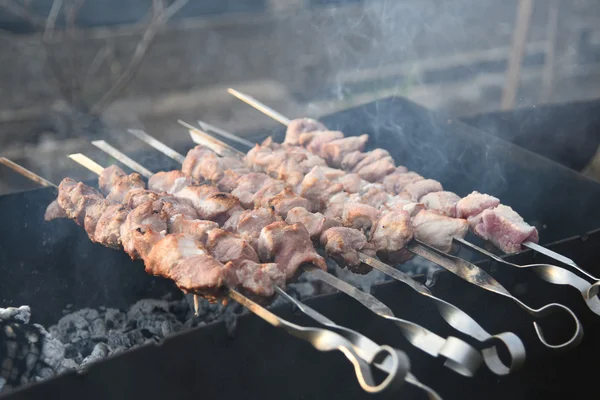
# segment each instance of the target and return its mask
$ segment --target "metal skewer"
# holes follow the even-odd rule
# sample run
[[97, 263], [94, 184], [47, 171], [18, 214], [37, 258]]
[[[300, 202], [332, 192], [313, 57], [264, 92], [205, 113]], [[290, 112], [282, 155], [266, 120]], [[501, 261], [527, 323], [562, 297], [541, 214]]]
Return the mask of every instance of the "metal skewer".
[[[302, 313], [339, 334], [347, 339], [353, 344], [358, 355], [370, 364], [383, 371], [390, 373], [390, 360], [386, 358], [380, 362], [376, 361], [378, 353], [381, 351], [381, 346], [377, 344], [370, 339], [358, 332], [343, 326], [338, 325], [334, 322], [310, 307], [291, 296], [278, 286], [275, 289], [279, 295], [297, 307]], [[406, 382], [426, 391], [430, 400], [443, 400], [434, 390], [418, 381], [409, 371], [405, 378]]]
[[[460, 339], [450, 336], [445, 339], [413, 322], [396, 317], [390, 308], [369, 293], [364, 292], [342, 280], [312, 265], [302, 265], [303, 270], [309, 273], [318, 279], [351, 297], [380, 317], [392, 321], [401, 328], [403, 334], [411, 344], [434, 357], [442, 356], [446, 358], [444, 365], [458, 373], [468, 377], [472, 377], [481, 364], [482, 356], [476, 349]], [[114, 148], [112, 156], [119, 160], [130, 158]], [[491, 363], [495, 369], [501, 361], [498, 356]], [[521, 363], [521, 357], [519, 353], [514, 357]], [[499, 341], [505, 339], [498, 337]], [[507, 345], [510, 351], [511, 346]], [[494, 354], [490, 352], [490, 357]]]
[[37, 183], [43, 186], [57, 187], [56, 185], [29, 170], [14, 162], [4, 157], [0, 157], [0, 163], [12, 169], [16, 172]]
[[[411, 246], [406, 246], [409, 251], [443, 267], [454, 273], [470, 283], [488, 290], [493, 286], [496, 289], [492, 291], [510, 298], [537, 318], [563, 309], [575, 320], [576, 328], [574, 335], [564, 343], [556, 345], [551, 345], [546, 341], [538, 324], [534, 323], [535, 330], [541, 342], [549, 348], [558, 349], [573, 347], [580, 342], [583, 332], [580, 322], [572, 311], [565, 306], [557, 303], [552, 303], [537, 310], [531, 309], [504, 289], [492, 276], [480, 268], [459, 258], [437, 251], [431, 251], [430, 247], [420, 242], [414, 241]], [[210, 141], [205, 137], [210, 135], [196, 128], [190, 131], [193, 140], [198, 140], [202, 145], [205, 141], [218, 153], [218, 147], [214, 138]], [[467, 264], [450, 265], [440, 258], [440, 254], [462, 261]], [[365, 255], [360, 255], [368, 264], [379, 269], [378, 264], [384, 264], [376, 259]], [[550, 271], [564, 274], [571, 274], [575, 278], [579, 277], [559, 267], [555, 267]], [[230, 151], [236, 151], [240, 154], [244, 154], [225, 143], [217, 140], [219, 146], [229, 148]], [[510, 349], [510, 343], [514, 338], [502, 336], [504, 344]], [[466, 334], [474, 333], [481, 334], [476, 328], [472, 333], [472, 324], [468, 324]], [[488, 359], [484, 358], [490, 369], [495, 370], [489, 364]], [[456, 328], [454, 319], [448, 317], [452, 321], [451, 325]], [[493, 359], [495, 353], [488, 356]], [[484, 357], [486, 357], [486, 351], [483, 351]], [[389, 270], [396, 270], [390, 266]], [[500, 336], [506, 334], [499, 334], [496, 338]], [[380, 269], [383, 273], [387, 271]], [[458, 327], [465, 329], [462, 325]], [[499, 360], [499, 365], [503, 365]]]
[[[335, 350], [340, 350], [353, 365], [357, 379], [362, 389], [370, 393], [378, 393], [392, 385], [399, 386], [404, 380], [409, 368], [409, 361], [405, 353], [388, 346], [381, 346], [373, 361], [383, 359], [389, 360], [390, 366], [388, 374], [380, 384], [376, 384], [371, 371], [371, 364], [359, 356], [355, 350], [356, 346], [344, 337], [330, 330], [319, 328], [300, 326], [275, 315], [270, 311], [253, 301], [234, 289], [228, 287], [227, 292], [228, 296], [273, 326], [284, 329], [291, 335], [311, 343], [317, 350], [325, 352]], [[98, 164], [81, 154], [77, 158], [70, 157], [95, 173]]]
[[[599, 290], [600, 279], [595, 277], [580, 267], [572, 260], [540, 245], [527, 240], [522, 245], [528, 248], [543, 254], [555, 260], [570, 266], [591, 279], [595, 281], [592, 288], [589, 289], [591, 293], [597, 294]], [[239, 99], [258, 110], [277, 121], [286, 126], [291, 122], [291, 120], [252, 97], [248, 95], [231, 88], [226, 91]], [[220, 135], [220, 132], [215, 130], [209, 129], [216, 133]]]
[[[447, 323], [457, 330], [474, 338], [487, 346], [482, 351], [485, 363], [491, 371], [499, 375], [505, 375], [522, 367], [525, 360], [525, 349], [520, 339], [512, 333], [508, 332], [492, 335], [486, 331], [469, 315], [457, 307], [443, 300], [432, 295], [429, 289], [402, 272], [372, 257], [359, 253], [360, 261], [407, 285], [412, 289], [434, 301], [441, 315]], [[505, 365], [499, 357], [495, 343], [499, 342], [504, 344], [510, 354], [511, 360], [509, 366]], [[216, 139], [203, 141], [211, 146], [217, 154], [223, 154], [224, 143]], [[206, 138], [207, 134], [184, 122], [185, 127], [191, 127], [190, 132], [200, 139]], [[149, 135], [145, 134], [154, 140], [142, 140], [152, 146], [155, 139]], [[240, 155], [239, 151], [229, 147], [230, 151]], [[155, 147], [159, 152], [161, 148]]]

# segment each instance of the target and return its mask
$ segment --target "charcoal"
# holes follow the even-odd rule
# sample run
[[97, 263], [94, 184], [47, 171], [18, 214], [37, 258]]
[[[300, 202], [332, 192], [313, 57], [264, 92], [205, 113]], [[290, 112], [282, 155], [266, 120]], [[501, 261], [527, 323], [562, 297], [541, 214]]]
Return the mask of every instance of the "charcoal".
[[107, 308], [105, 312], [104, 317], [105, 325], [106, 329], [111, 330], [115, 330], [122, 329], [126, 325], [127, 319], [127, 314], [119, 310], [111, 308]]
[[8, 321], [10, 320], [27, 324], [29, 322], [31, 314], [30, 306], [21, 306], [17, 308], [16, 307], [0, 308], [0, 321]]
[[86, 366], [95, 362], [99, 361], [107, 356], [109, 352], [109, 349], [107, 345], [103, 343], [98, 343], [94, 348], [90, 355], [84, 359], [80, 365], [80, 369]]

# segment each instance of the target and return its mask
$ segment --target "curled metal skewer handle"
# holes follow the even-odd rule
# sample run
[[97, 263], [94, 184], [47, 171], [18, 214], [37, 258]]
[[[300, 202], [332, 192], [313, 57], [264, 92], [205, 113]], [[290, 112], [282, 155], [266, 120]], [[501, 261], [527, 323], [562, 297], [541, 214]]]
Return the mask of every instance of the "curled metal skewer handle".
[[[399, 281], [403, 282], [419, 293], [431, 299], [435, 304], [440, 314], [448, 324], [457, 330], [474, 338], [482, 343], [489, 345], [482, 350], [483, 359], [490, 370], [497, 375], [506, 375], [521, 368], [525, 362], [526, 354], [524, 346], [522, 342], [518, 336], [511, 332], [505, 332], [494, 335], [490, 334], [465, 312], [454, 305], [433, 295], [426, 286], [419, 283], [402, 272], [378, 260], [360, 253], [359, 257], [362, 262], [375, 268]], [[500, 359], [496, 345], [499, 341], [506, 347], [511, 359], [510, 363], [507, 365]]]
[[353, 365], [357, 379], [362, 389], [370, 393], [378, 393], [389, 387], [401, 385], [409, 369], [409, 361], [405, 354], [387, 346], [381, 346], [380, 350], [375, 356], [376, 361], [383, 357], [389, 360], [391, 373], [379, 384], [375, 382], [371, 369], [371, 365], [357, 354], [351, 342], [337, 333], [327, 329], [301, 326], [288, 321], [274, 314], [270, 311], [254, 302], [235, 290], [229, 288], [228, 293], [230, 297], [267, 322], [275, 327], [281, 328], [297, 338], [307, 341], [316, 349], [325, 352], [339, 349]]
[[503, 296], [512, 300], [536, 319], [542, 318], [555, 312], [562, 311], [566, 312], [575, 322], [575, 330], [571, 338], [563, 343], [557, 344], [551, 344], [546, 341], [542, 329], [536, 320], [533, 323], [536, 333], [539, 339], [544, 346], [554, 349], [567, 349], [577, 346], [580, 342], [583, 336], [583, 329], [581, 324], [576, 315], [567, 307], [561, 304], [555, 303], [548, 304], [538, 309], [531, 308], [510, 293], [501, 284], [485, 271], [475, 265], [460, 258], [444, 253], [417, 240], [414, 240], [406, 246], [410, 251], [431, 261], [439, 265], [470, 283], [489, 291]]
[[387, 319], [395, 323], [401, 330], [406, 339], [414, 346], [435, 357], [441, 356], [445, 358], [445, 366], [464, 376], [472, 377], [481, 364], [482, 356], [476, 349], [460, 339], [450, 336], [445, 339], [413, 322], [396, 317], [388, 307], [372, 295], [364, 292], [349, 284], [313, 266], [305, 266], [305, 270], [324, 282], [355, 299], [379, 317]]
[[597, 296], [600, 291], [600, 279], [587, 272], [571, 259], [553, 251], [530, 241], [523, 242], [523, 246], [540, 253], [565, 264], [575, 269], [595, 282], [587, 289], [586, 295], [589, 298]]
[[[598, 297], [598, 282], [592, 285], [584, 279], [572, 272], [563, 268], [553, 265], [543, 263], [522, 265], [512, 263], [499, 256], [492, 253], [461, 238], [455, 238], [456, 241], [482, 254], [487, 256], [500, 263], [514, 267], [523, 269], [530, 268], [539, 276], [546, 281], [554, 284], [571, 286], [579, 291], [590, 310], [600, 316], [600, 300]], [[556, 253], [560, 258], [562, 256]]]
[[[376, 362], [377, 355], [381, 353], [381, 347], [367, 337], [358, 332], [343, 326], [338, 325], [327, 317], [286, 293], [283, 289], [276, 287], [276, 290], [279, 295], [297, 307], [300, 311], [314, 320], [325, 326], [344, 337], [351, 342], [356, 353], [368, 363], [385, 372], [391, 374], [393, 365], [389, 357], [385, 357], [381, 361]], [[425, 391], [431, 400], [443, 400], [434, 390], [418, 381], [419, 380], [408, 371], [405, 377], [405, 381]]]

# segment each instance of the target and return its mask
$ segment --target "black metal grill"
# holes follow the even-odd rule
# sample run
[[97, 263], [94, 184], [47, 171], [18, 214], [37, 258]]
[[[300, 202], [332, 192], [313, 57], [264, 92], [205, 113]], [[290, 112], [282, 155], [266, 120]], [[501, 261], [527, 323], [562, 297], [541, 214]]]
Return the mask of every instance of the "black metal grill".
[[[144, 346], [93, 365], [87, 373], [67, 375], [10, 393], [6, 399], [61, 397], [72, 398], [253, 398], [271, 399], [373, 398], [360, 390], [348, 365], [339, 354], [324, 354], [249, 315], [239, 319], [236, 336], [228, 337], [224, 323], [213, 324], [168, 338], [161, 346]], [[474, 189], [497, 196], [539, 227], [542, 245], [600, 227], [600, 186], [557, 164], [459, 123], [432, 114], [405, 99], [391, 98], [341, 112], [323, 119], [328, 126], [351, 135], [371, 133], [371, 146], [387, 148], [399, 164], [442, 182], [445, 188], [464, 196]], [[448, 371], [439, 362], [410, 347], [395, 326], [381, 321], [353, 301], [338, 295], [319, 296], [306, 302], [341, 325], [357, 329], [378, 342], [404, 349], [411, 359], [413, 372], [425, 383], [435, 388], [445, 399], [483, 398], [496, 399], [562, 398], [586, 392], [594, 384], [593, 370], [584, 364], [599, 351], [600, 320], [587, 309], [574, 289], [544, 283], [531, 272], [494, 265], [484, 260], [479, 263], [510, 290], [535, 307], [552, 301], [561, 302], [574, 309], [584, 325], [585, 336], [581, 346], [566, 354], [556, 354], [541, 346], [535, 337], [529, 316], [511, 302], [478, 289], [447, 273], [439, 272], [433, 293], [461, 307], [490, 332], [513, 331], [524, 340], [528, 357], [524, 370], [500, 379], [482, 368], [474, 379], [467, 379]], [[125, 254], [92, 244], [82, 230], [69, 221], [43, 222], [44, 207], [56, 196], [54, 190], [47, 188], [0, 197], [0, 277], [0, 301], [5, 305], [31, 305], [33, 321], [48, 324], [55, 322], [67, 303], [77, 308], [102, 306], [124, 308], [143, 297], [158, 297], [169, 291], [178, 292], [170, 282], [145, 275], [141, 262], [131, 262]], [[374, 294], [402, 317], [418, 322], [442, 335], [455, 334], [420, 296], [396, 283], [385, 283], [374, 288]], [[583, 237], [568, 239], [550, 247], [570, 257], [594, 273], [599, 275], [600, 233], [595, 232]], [[423, 395], [407, 387], [404, 392], [374, 396], [380, 398], [418, 398]], [[509, 258], [516, 262], [527, 263], [542, 259], [529, 251]], [[285, 306], [276, 311], [285, 318], [310, 323]], [[560, 320], [553, 323], [558, 337], [563, 333]], [[281, 139], [283, 131], [277, 131], [274, 138]]]

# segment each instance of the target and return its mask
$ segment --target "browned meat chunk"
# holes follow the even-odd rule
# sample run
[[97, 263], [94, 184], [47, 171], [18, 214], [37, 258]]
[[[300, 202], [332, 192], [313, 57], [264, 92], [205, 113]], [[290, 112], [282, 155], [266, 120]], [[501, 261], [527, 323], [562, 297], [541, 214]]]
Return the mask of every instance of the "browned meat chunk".
[[66, 218], [67, 218], [67, 214], [66, 213], [60, 206], [57, 199], [56, 199], [49, 204], [45, 212], [44, 218], [46, 221], [50, 221], [55, 219]]
[[346, 137], [342, 139], [337, 139], [329, 142], [323, 145], [319, 155], [326, 159], [329, 165], [337, 168], [341, 166], [341, 163], [345, 155], [354, 151], [363, 151], [368, 139], [368, 135], [365, 134], [357, 136]]
[[322, 213], [312, 213], [301, 207], [296, 207], [291, 209], [288, 213], [285, 221], [289, 224], [299, 223], [303, 224], [308, 231], [312, 240], [318, 240], [324, 231], [332, 227], [341, 226], [341, 224], [338, 220], [325, 217]]
[[188, 199], [196, 210], [199, 219], [214, 220], [225, 215], [235, 207], [239, 205], [239, 200], [232, 195], [227, 193], [219, 192], [216, 187], [208, 185], [192, 185], [186, 187], [177, 193], [177, 197]]
[[411, 222], [411, 218], [408, 212], [403, 211], [392, 211], [384, 213], [375, 223], [372, 228], [370, 234], [370, 241], [374, 246], [381, 258], [394, 263], [400, 263], [406, 261], [406, 255], [405, 246], [413, 237], [413, 228]]
[[282, 191], [276, 196], [269, 200], [269, 206], [273, 207], [276, 214], [284, 218], [285, 218], [290, 210], [295, 207], [303, 207], [307, 209], [312, 210], [312, 205], [310, 201], [304, 197], [300, 197], [290, 190], [286, 188]]
[[162, 194], [150, 190], [142, 189], [135, 189], [128, 192], [124, 198], [122, 204], [126, 206], [131, 209], [137, 208], [140, 205], [146, 202], [158, 200], [158, 199]]
[[[246, 208], [250, 208], [254, 203], [254, 196], [259, 190], [275, 182], [274, 180], [264, 173], [250, 173], [240, 177], [235, 188], [231, 192], [232, 195], [238, 198], [241, 204]], [[277, 193], [282, 190], [280, 188]]]
[[174, 217], [180, 215], [187, 219], [197, 219], [198, 215], [194, 207], [190, 201], [184, 198], [175, 197], [171, 196], [164, 196], [156, 200], [155, 208], [163, 211], [166, 215], [170, 222]]
[[253, 202], [256, 207], [269, 207], [269, 201], [283, 191], [286, 187], [285, 183], [281, 181], [275, 181], [275, 180], [267, 184], [261, 189], [255, 193], [253, 198]]
[[229, 193], [238, 187], [241, 178], [250, 174], [250, 170], [245, 168], [240, 169], [232, 170], [226, 170], [222, 179], [217, 182], [217, 187], [220, 191]]
[[457, 218], [451, 218], [434, 211], [427, 210], [423, 210], [416, 215], [413, 219], [414, 237], [423, 242], [444, 252], [450, 252], [452, 249], [453, 238], [463, 238], [468, 231], [469, 226], [466, 220]]
[[475, 191], [470, 194], [459, 201], [456, 206], [456, 213], [457, 217], [467, 219], [472, 229], [481, 221], [482, 213], [485, 210], [497, 207], [500, 203], [498, 198]]
[[169, 278], [173, 267], [186, 258], [194, 256], [207, 254], [206, 250], [202, 244], [189, 235], [183, 234], [170, 234], [155, 243], [152, 249], [144, 259], [146, 272], [150, 274]]
[[240, 265], [241, 261], [248, 260], [259, 262], [258, 256], [252, 246], [241, 236], [237, 234], [220, 229], [215, 229], [210, 232], [206, 243], [206, 247], [212, 256], [222, 263], [232, 262], [236, 266]]
[[497, 247], [505, 253], [515, 253], [521, 251], [523, 242], [530, 241], [537, 243], [539, 239], [538, 232], [536, 228], [526, 223], [520, 215], [514, 211], [510, 206], [500, 205], [497, 207], [483, 211], [481, 220], [475, 227], [475, 233], [484, 239], [490, 241]]
[[[305, 147], [311, 152], [322, 157], [322, 149], [324, 145], [335, 140], [341, 139], [345, 138], [344, 137], [343, 133], [339, 131], [332, 131], [327, 130], [323, 131], [318, 131], [309, 133], [301, 136], [300, 140], [304, 143]], [[310, 137], [310, 140], [307, 140], [307, 137]]]
[[235, 226], [234, 231], [241, 235], [256, 249], [258, 249], [258, 238], [259, 240], [261, 230], [266, 226], [276, 221], [282, 220], [279, 216], [277, 216], [272, 208], [258, 208], [251, 210], [247, 210], [241, 213], [238, 218]]
[[371, 270], [371, 267], [361, 263], [359, 257], [359, 251], [369, 256], [375, 256], [374, 246], [368, 242], [364, 234], [354, 229], [342, 227], [333, 227], [323, 232], [320, 238], [320, 242], [330, 256], [343, 266], [348, 267], [351, 271], [362, 274], [367, 273]]
[[284, 142], [284, 144], [293, 145], [299, 145], [299, 139], [301, 134], [303, 133], [315, 131], [322, 131], [326, 130], [325, 125], [313, 119], [307, 118], [299, 118], [291, 121], [288, 125]]
[[215, 153], [211, 150], [203, 146], [199, 145], [189, 150], [183, 163], [182, 168], [182, 172], [186, 175], [197, 181], [205, 180], [202, 174], [202, 165], [205, 159], [209, 158], [209, 157], [214, 159], [216, 157]]
[[127, 217], [131, 211], [131, 209], [120, 204], [111, 204], [104, 212], [97, 222], [94, 235], [94, 241], [110, 248], [116, 249], [120, 248], [122, 244], [121, 237], [121, 227], [125, 222]]
[[[120, 228], [120, 233], [123, 246], [125, 251], [129, 254], [132, 259], [142, 256], [144, 256], [144, 252], [149, 250], [153, 240], [157, 240], [158, 236], [166, 234], [167, 230], [167, 215], [162, 210], [162, 206], [154, 202], [148, 202], [141, 205], [129, 213], [125, 221]], [[149, 234], [149, 239], [143, 236], [145, 232], [152, 232], [154, 235]]]
[[421, 198], [420, 202], [428, 209], [434, 210], [439, 212], [444, 215], [454, 218], [456, 217], [456, 206], [461, 198], [453, 192], [443, 191], [435, 192], [429, 193]]
[[215, 222], [203, 220], [186, 218], [182, 215], [176, 215], [169, 221], [169, 233], [183, 233], [191, 236], [196, 240], [204, 244], [206, 243], [209, 233], [213, 230], [219, 228], [219, 225]]
[[232, 263], [226, 264], [225, 269], [228, 275], [227, 282], [229, 286], [237, 286], [254, 295], [265, 297], [271, 297], [275, 292], [275, 286], [284, 288], [286, 281], [285, 273], [280, 269], [276, 263], [270, 263], [260, 264], [246, 259], [236, 266]]
[[314, 167], [304, 178], [298, 186], [297, 191], [299, 195], [316, 203], [317, 204], [325, 203], [328, 198], [332, 195], [343, 190], [343, 185], [330, 182], [325, 176], [323, 170], [319, 167]]
[[423, 179], [425, 180], [420, 180], [410, 183], [404, 187], [404, 192], [408, 193], [414, 201], [419, 201], [424, 196], [429, 193], [443, 191], [442, 185], [437, 181], [430, 179]]
[[309, 233], [303, 225], [299, 224], [294, 224], [290, 225], [282, 221], [278, 221], [271, 224], [262, 229], [258, 244], [258, 253], [262, 262], [275, 262], [285, 274], [286, 280], [292, 278], [295, 274], [300, 265], [307, 263], [312, 264], [326, 271], [326, 265], [324, 260], [315, 250], [310, 239]]
[[397, 171], [385, 177], [382, 181], [388, 192], [397, 194], [402, 192], [403, 189], [409, 184], [416, 181], [425, 179], [420, 175], [414, 172], [400, 172], [401, 168], [406, 169], [403, 167], [397, 167]]
[[148, 183], [148, 189], [157, 192], [165, 192], [170, 194], [174, 194], [192, 183], [192, 179], [181, 171], [179, 169], [166, 172], [159, 172], [150, 177]]
[[343, 206], [342, 218], [342, 222], [344, 226], [360, 230], [367, 231], [380, 216], [380, 212], [373, 207], [365, 204], [347, 203]]
[[365, 153], [361, 151], [352, 151], [354, 152], [347, 153], [342, 160], [340, 167], [347, 171], [352, 171], [354, 167], [358, 164], [364, 159], [366, 158], [368, 153]]
[[97, 202], [103, 202], [105, 200], [101, 193], [95, 189], [80, 182], [79, 183], [69, 178], [64, 178], [59, 185], [59, 191], [57, 200], [59, 205], [64, 211], [69, 218], [75, 220], [79, 225], [83, 225], [86, 212], [88, 207]]
[[128, 192], [135, 189], [144, 189], [146, 186], [140, 174], [134, 173], [127, 175], [122, 169], [115, 165], [113, 165], [103, 170], [99, 177], [98, 182], [100, 190], [105, 193], [108, 200], [121, 203]]
[[362, 179], [358, 174], [350, 173], [351, 174], [346, 174], [335, 180], [335, 182], [343, 185], [343, 190], [349, 193], [356, 193], [361, 192], [368, 183], [368, 182]]
[[92, 204], [86, 209], [86, 214], [84, 218], [84, 228], [90, 240], [95, 241], [95, 234], [96, 226], [99, 220], [109, 206], [117, 204], [106, 200], [103, 201], [99, 201]]

